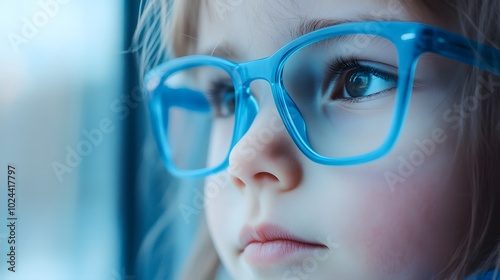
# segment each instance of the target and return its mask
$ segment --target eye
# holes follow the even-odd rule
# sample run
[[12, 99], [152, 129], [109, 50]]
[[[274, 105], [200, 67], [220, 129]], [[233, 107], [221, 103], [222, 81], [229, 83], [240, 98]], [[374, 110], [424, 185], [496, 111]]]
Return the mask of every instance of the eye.
[[329, 99], [350, 102], [357, 102], [369, 100], [379, 94], [391, 91], [397, 87], [397, 76], [380, 69], [373, 65], [364, 65], [356, 61], [340, 61], [332, 64], [329, 68], [329, 72], [327, 81], [329, 84], [328, 89], [329, 95]]
[[232, 91], [224, 93], [221, 99], [219, 110], [221, 116], [226, 117], [234, 114], [235, 110], [235, 96], [234, 89], [232, 89]]
[[226, 81], [218, 80], [213, 82], [212, 82], [211, 86], [207, 93], [207, 97], [209, 100], [213, 110], [215, 117], [228, 117], [233, 115], [235, 111], [235, 101], [236, 99], [234, 86], [232, 85], [231, 81]]

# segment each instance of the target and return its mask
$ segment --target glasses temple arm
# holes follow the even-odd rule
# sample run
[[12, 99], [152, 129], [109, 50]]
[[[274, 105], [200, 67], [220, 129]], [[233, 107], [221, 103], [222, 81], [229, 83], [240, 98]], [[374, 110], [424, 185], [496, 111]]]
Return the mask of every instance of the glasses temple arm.
[[430, 45], [431, 51], [450, 58], [472, 65], [479, 67], [496, 75], [500, 75], [500, 50], [487, 45], [470, 40], [458, 35], [445, 32], [437, 32]]

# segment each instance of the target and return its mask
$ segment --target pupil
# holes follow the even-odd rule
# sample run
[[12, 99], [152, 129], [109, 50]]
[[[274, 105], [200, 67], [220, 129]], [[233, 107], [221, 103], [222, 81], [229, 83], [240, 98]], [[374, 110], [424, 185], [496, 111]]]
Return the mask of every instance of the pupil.
[[349, 78], [348, 84], [346, 85], [346, 89], [349, 96], [354, 97], [360, 97], [364, 96], [370, 84], [371, 77], [370, 74], [365, 71], [361, 72], [354, 72]]

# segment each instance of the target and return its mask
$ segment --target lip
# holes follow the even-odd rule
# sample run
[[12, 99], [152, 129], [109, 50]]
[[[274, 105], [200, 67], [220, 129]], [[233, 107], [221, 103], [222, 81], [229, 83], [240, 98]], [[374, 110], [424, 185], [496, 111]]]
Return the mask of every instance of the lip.
[[319, 249], [328, 249], [327, 245], [309, 241], [299, 237], [295, 236], [285, 229], [279, 226], [272, 224], [262, 224], [256, 227], [244, 226], [239, 237], [242, 249], [240, 252], [246, 260], [248, 262], [255, 265], [258, 265], [282, 262], [297, 255], [310, 253]]

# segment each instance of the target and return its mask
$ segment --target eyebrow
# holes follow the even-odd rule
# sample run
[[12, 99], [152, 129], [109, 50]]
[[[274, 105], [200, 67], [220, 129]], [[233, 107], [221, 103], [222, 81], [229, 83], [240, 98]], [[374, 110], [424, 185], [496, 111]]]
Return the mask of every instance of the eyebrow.
[[322, 18], [306, 20], [303, 20], [299, 23], [297, 28], [290, 30], [290, 34], [293, 38], [297, 38], [301, 36], [305, 35], [309, 33], [323, 28], [330, 27], [346, 23], [362, 22], [367, 21], [376, 21], [380, 22], [387, 21], [403, 21], [400, 19], [396, 18], [393, 16], [376, 16], [368, 14], [360, 14], [353, 18], [349, 19], [332, 19]]
[[226, 42], [222, 42], [212, 47], [208, 50], [202, 52], [201, 54], [211, 56], [219, 57], [228, 59], [235, 58], [239, 56], [238, 51], [237, 53], [236, 48], [233, 44]]
[[354, 20], [349, 20], [327, 19], [313, 19], [311, 20], [303, 20], [299, 23], [298, 27], [290, 30], [290, 34], [292, 38], [297, 38], [307, 34], [314, 31], [328, 27], [339, 25], [344, 23], [355, 22]]
[[[321, 18], [305, 20], [301, 20], [297, 27], [292, 27], [289, 31], [290, 37], [292, 41], [297, 38], [317, 30], [342, 24], [347, 23], [359, 22], [366, 21], [403, 21], [397, 18], [377, 17], [372, 15], [364, 14], [351, 19], [333, 19]], [[234, 59], [241, 57], [236, 48], [232, 43], [226, 42], [222, 42], [201, 53], [201, 54], [212, 56], [224, 58], [229, 59]]]

